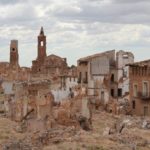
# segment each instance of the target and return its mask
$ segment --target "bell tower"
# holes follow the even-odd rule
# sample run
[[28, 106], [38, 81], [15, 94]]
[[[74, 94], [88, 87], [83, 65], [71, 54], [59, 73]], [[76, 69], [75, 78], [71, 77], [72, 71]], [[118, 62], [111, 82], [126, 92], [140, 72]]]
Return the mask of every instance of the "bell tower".
[[14, 67], [15, 67], [19, 66], [18, 59], [19, 61], [18, 48], [18, 40], [11, 40], [10, 47], [10, 65]]
[[43, 61], [46, 56], [46, 36], [44, 35], [44, 31], [42, 26], [40, 32], [40, 33], [38, 37], [38, 54], [37, 59], [41, 61]]

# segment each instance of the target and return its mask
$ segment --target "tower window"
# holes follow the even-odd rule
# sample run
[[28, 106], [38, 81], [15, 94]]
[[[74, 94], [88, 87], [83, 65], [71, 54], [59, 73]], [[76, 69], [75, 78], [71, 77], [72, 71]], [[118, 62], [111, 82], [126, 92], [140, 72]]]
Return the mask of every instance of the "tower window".
[[42, 46], [44, 46], [44, 42], [42, 40], [40, 44]]
[[12, 51], [15, 51], [15, 48], [12, 48]]

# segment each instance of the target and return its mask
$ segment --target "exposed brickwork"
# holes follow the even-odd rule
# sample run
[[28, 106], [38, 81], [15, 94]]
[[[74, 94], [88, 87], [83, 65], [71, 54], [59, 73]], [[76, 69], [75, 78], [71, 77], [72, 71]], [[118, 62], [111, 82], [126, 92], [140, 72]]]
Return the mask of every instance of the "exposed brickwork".
[[[146, 115], [150, 116], [150, 84], [150, 67], [149, 65], [150, 61], [146, 63], [146, 60], [144, 64], [144, 62], [138, 64], [138, 63], [131, 65], [130, 66], [130, 76], [129, 74], [130, 80], [130, 104], [132, 109], [132, 113], [136, 115], [140, 115], [142, 116]], [[148, 84], [148, 95], [146, 96], [143, 95], [143, 86], [144, 82], [147, 82]], [[137, 85], [137, 93], [134, 88], [135, 85]], [[133, 94], [136, 92], [137, 94], [138, 95]]]
[[19, 66], [19, 60], [18, 47], [18, 41], [16, 40], [11, 40], [10, 49], [10, 66], [14, 68]]

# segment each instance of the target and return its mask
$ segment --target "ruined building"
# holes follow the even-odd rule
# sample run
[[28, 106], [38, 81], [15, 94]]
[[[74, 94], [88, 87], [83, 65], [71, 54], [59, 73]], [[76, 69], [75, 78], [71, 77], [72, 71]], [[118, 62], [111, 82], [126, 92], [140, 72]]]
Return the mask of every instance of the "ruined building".
[[0, 62], [0, 78], [5, 81], [16, 81], [16, 80], [20, 81], [24, 80], [28, 80], [30, 76], [30, 68], [25, 67], [21, 67], [19, 66], [19, 62], [18, 45], [18, 41], [16, 40], [11, 40], [10, 47], [10, 62]]
[[88, 96], [94, 98], [96, 103], [101, 103], [105, 105], [106, 105], [110, 102], [115, 101], [117, 102], [127, 98], [129, 101], [129, 72], [127, 67], [126, 66], [127, 64], [135, 62], [134, 61], [134, 57], [132, 53], [123, 51], [122, 50], [116, 53], [115, 54], [115, 50], [111, 50], [113, 51], [108, 51], [106, 52], [93, 55], [83, 58], [79, 59], [78, 62], [78, 82], [82, 87], [86, 87]]
[[39, 35], [38, 38], [37, 55], [38, 53], [36, 60], [33, 60], [32, 63], [32, 73], [33, 77], [39, 76], [48, 77], [53, 77], [53, 79], [58, 77], [61, 73], [61, 75], [67, 73], [68, 66], [67, 63], [66, 58], [62, 58], [58, 56], [52, 54], [47, 56], [46, 51], [46, 37], [44, 33], [43, 27], [41, 27], [41, 30]]
[[130, 101], [132, 112], [132, 114], [142, 116], [150, 116], [150, 60], [145, 60], [145, 61], [134, 63], [130, 65], [129, 66], [129, 70], [130, 84], [129, 82], [130, 88]]
[[19, 60], [18, 47], [18, 41], [16, 40], [12, 40], [10, 46], [10, 67], [14, 69], [18, 67], [19, 67]]
[[[67, 61], [66, 58], [62, 58], [53, 54], [47, 56], [46, 51], [46, 36], [45, 36], [43, 28], [41, 28], [39, 36], [38, 35], [37, 58], [32, 63], [32, 67], [30, 68], [24, 67], [20, 67], [19, 62], [19, 54], [18, 41], [16, 40], [12, 40], [10, 44], [10, 62], [1, 62], [0, 65], [0, 79], [1, 83], [0, 85], [3, 91], [0, 96], [1, 96], [2, 103], [4, 103], [4, 96], [8, 97], [7, 99], [11, 98], [14, 99], [21, 99], [25, 96], [33, 95], [31, 96], [37, 96], [37, 94], [41, 95], [38, 89], [42, 89], [53, 93], [55, 102], [56, 101], [60, 101], [67, 98], [70, 92], [70, 88], [71, 88], [77, 85], [77, 68], [74, 66], [70, 67], [67, 65]], [[48, 87], [45, 90], [45, 85], [43, 85], [43, 81], [46, 82], [46, 83]], [[19, 85], [20, 90], [17, 88], [13, 88], [17, 86], [15, 85]], [[27, 90], [27, 86], [28, 88], [30, 87], [31, 88]], [[36, 85], [33, 84], [36, 83]]]
[[104, 99], [102, 98], [102, 102], [105, 99], [105, 101], [108, 101], [109, 99], [109, 86], [107, 82], [103, 82], [106, 81], [109, 77], [110, 73], [110, 69], [111, 65], [114, 65], [115, 59], [115, 51], [108, 51], [108, 52], [92, 55], [78, 60], [78, 83], [82, 85], [80, 86], [84, 86], [87, 87], [87, 94], [90, 96], [98, 97], [104, 97]]

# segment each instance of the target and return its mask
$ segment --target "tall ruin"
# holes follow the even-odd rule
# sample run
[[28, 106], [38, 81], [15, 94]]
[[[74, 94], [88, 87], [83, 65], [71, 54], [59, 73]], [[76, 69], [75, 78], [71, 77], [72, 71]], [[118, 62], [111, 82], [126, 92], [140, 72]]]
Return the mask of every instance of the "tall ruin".
[[11, 40], [10, 47], [10, 66], [13, 68], [15, 68], [19, 66], [19, 60], [18, 47], [18, 40]]

